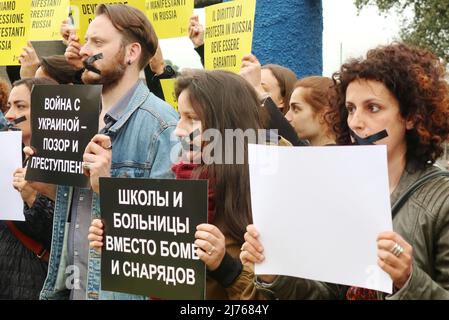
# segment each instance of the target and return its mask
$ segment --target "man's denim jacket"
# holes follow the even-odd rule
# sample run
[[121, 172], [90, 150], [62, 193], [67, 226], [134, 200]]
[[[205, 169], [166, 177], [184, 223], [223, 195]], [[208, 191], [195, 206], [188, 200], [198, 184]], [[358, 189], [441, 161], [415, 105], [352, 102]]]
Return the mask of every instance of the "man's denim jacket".
[[[169, 105], [152, 94], [144, 84], [140, 82], [124, 113], [108, 131], [113, 141], [113, 147], [111, 177], [144, 178], [172, 178], [170, 155], [177, 153], [177, 142], [173, 134], [178, 118], [176, 111]], [[54, 216], [52, 246], [48, 268], [47, 277], [40, 295], [40, 299], [68, 299], [70, 294], [70, 286], [76, 276], [73, 266], [67, 266], [67, 237], [69, 224], [67, 221], [74, 188], [66, 186], [57, 186]], [[144, 299], [145, 297], [115, 292], [104, 291], [100, 290], [100, 254], [89, 248], [88, 274], [86, 287], [87, 293], [86, 299]], [[94, 192], [92, 203], [92, 218], [100, 218], [100, 207], [99, 196]]]

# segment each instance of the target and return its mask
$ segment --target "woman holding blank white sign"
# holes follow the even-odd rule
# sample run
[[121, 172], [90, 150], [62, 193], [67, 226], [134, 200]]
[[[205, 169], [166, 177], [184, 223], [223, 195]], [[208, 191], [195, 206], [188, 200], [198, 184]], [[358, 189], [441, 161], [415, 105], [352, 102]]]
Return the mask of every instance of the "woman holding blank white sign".
[[[255, 288], [277, 298], [290, 299], [449, 299], [449, 178], [444, 176], [448, 173], [432, 165], [443, 152], [442, 143], [448, 139], [449, 97], [448, 83], [444, 80], [445, 66], [438, 58], [427, 50], [415, 48], [399, 43], [370, 50], [365, 59], [348, 61], [334, 76], [338, 91], [339, 99], [337, 114], [328, 114], [335, 128], [338, 144], [387, 144], [388, 169], [394, 231], [383, 232], [377, 236], [378, 264], [391, 278], [394, 286], [392, 295], [361, 288], [339, 286], [310, 280], [280, 276], [258, 276]], [[263, 261], [263, 249], [255, 226], [249, 225], [245, 237], [246, 242], [242, 246], [241, 261], [248, 266]]]
[[[13, 187], [20, 193], [24, 203], [24, 212], [25, 221], [0, 221], [0, 299], [38, 299], [40, 291], [47, 274], [48, 255], [51, 245], [53, 214], [54, 203], [49, 199], [35, 191], [26, 181], [24, 168], [18, 168], [14, 173], [12, 179]], [[31, 125], [30, 121], [31, 101], [31, 91], [34, 84], [55, 84], [53, 80], [34, 78], [28, 78], [14, 82], [13, 87], [9, 95], [7, 106], [8, 111], [5, 116], [10, 123], [15, 123], [14, 128], [22, 131], [22, 144], [29, 146], [31, 137]], [[16, 121], [25, 116], [25, 121]], [[9, 181], [1, 181], [0, 183], [12, 183]]]
[[[255, 91], [242, 77], [228, 72], [192, 70], [181, 74], [176, 83], [176, 92], [178, 99], [178, 109], [180, 116], [175, 132], [183, 147], [180, 159], [172, 168], [177, 179], [205, 179], [209, 180], [208, 201], [208, 222], [196, 226], [195, 238], [196, 254], [207, 266], [206, 299], [240, 299], [241, 289], [253, 280], [242, 273], [243, 267], [239, 259], [240, 248], [244, 241], [245, 226], [252, 222], [249, 192], [249, 176], [247, 158], [247, 141], [239, 138], [228, 138], [228, 132], [241, 131], [257, 133], [263, 126], [266, 116]], [[91, 225], [88, 238], [92, 247], [99, 248], [103, 247], [103, 223], [96, 218]], [[262, 137], [264, 143], [266, 138], [264, 130]]]

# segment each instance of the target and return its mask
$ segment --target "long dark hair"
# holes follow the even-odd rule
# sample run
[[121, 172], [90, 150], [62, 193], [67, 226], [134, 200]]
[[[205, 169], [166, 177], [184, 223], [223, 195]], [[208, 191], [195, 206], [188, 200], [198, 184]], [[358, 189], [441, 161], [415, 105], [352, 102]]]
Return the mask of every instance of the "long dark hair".
[[[226, 129], [240, 129], [244, 131], [248, 129], [256, 130], [264, 128], [265, 116], [264, 109], [260, 105], [257, 95], [252, 86], [239, 76], [229, 72], [221, 71], [194, 71], [184, 72], [176, 81], [176, 94], [178, 98], [182, 91], [187, 90], [193, 108], [201, 121], [203, 132], [208, 129], [217, 129], [224, 138]], [[210, 182], [214, 186], [215, 206], [214, 221], [218, 220], [224, 222], [223, 227], [231, 237], [243, 243], [246, 226], [252, 222], [249, 173], [247, 157], [247, 143], [244, 143], [244, 164], [219, 164], [215, 163], [208, 165], [202, 164], [194, 173], [194, 177], [199, 177], [206, 173]], [[224, 150], [222, 156], [225, 160]]]
[[12, 85], [13, 88], [21, 85], [25, 85], [29, 90], [31, 92], [34, 85], [58, 85], [58, 84], [55, 80], [47, 78], [26, 78], [15, 81]]
[[280, 90], [281, 97], [282, 97], [284, 102], [284, 106], [281, 111], [285, 115], [288, 111], [290, 107], [290, 101], [291, 95], [294, 89], [294, 86], [297, 80], [296, 74], [290, 69], [276, 64], [267, 64], [260, 67], [263, 69], [267, 69], [271, 71], [273, 75], [276, 79], [278, 83]]

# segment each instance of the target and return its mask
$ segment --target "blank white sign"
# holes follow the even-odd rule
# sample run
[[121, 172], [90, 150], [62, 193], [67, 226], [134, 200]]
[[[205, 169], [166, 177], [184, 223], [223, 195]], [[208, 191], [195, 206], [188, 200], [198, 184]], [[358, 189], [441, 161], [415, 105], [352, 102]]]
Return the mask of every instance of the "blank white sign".
[[255, 267], [256, 274], [276, 274], [367, 288], [392, 293], [392, 280], [377, 264], [377, 235], [381, 232], [392, 229], [392, 224], [387, 165], [386, 146], [285, 147], [249, 145], [249, 155], [252, 207], [254, 223], [260, 234], [260, 239], [264, 247], [265, 261]]
[[0, 220], [11, 220], [24, 221], [23, 208], [23, 201], [18, 191], [15, 190], [12, 185], [14, 171], [18, 168], [22, 166], [21, 143], [22, 135], [21, 131], [11, 131], [7, 132], [0, 132], [0, 149], [2, 153], [0, 164], [0, 201], [1, 205], [0, 212]]

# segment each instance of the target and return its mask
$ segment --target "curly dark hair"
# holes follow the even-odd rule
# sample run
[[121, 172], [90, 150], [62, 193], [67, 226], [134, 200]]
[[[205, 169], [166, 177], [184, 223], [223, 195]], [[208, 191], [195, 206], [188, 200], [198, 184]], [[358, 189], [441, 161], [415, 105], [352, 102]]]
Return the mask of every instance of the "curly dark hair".
[[346, 92], [348, 85], [356, 79], [372, 80], [382, 82], [396, 98], [399, 102], [400, 113], [403, 118], [413, 120], [414, 127], [406, 132], [406, 139], [407, 149], [406, 158], [407, 162], [413, 162], [420, 168], [424, 167], [429, 163], [434, 163], [443, 153], [442, 143], [447, 140], [449, 132], [449, 83], [445, 80], [446, 70], [446, 64], [431, 52], [426, 49], [414, 47], [403, 43], [395, 42], [386, 46], [381, 46], [368, 51], [366, 58], [362, 59], [353, 59], [342, 65], [339, 71], [333, 74], [333, 78], [337, 91], [337, 108], [334, 114], [327, 114], [327, 119], [335, 130], [338, 144], [351, 144], [347, 121], [348, 113], [345, 106]]
[[8, 109], [7, 104], [10, 88], [9, 83], [2, 79], [0, 79], [0, 111], [4, 114], [6, 113]]

